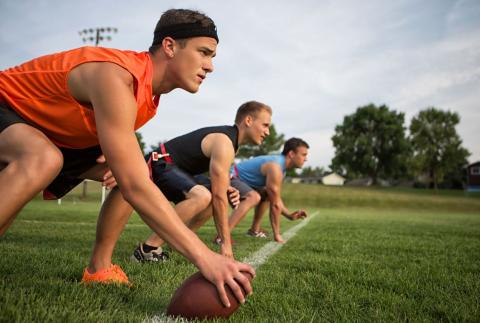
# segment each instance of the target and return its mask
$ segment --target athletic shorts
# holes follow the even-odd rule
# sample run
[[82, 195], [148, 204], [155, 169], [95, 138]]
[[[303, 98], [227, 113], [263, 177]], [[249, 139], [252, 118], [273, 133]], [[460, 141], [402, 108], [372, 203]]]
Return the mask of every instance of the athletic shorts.
[[79, 178], [79, 176], [93, 167], [97, 164], [97, 159], [102, 153], [100, 146], [95, 146], [83, 149], [73, 149], [58, 147], [62, 153], [64, 161], [62, 169], [59, 174], [44, 191], [43, 194], [44, 199], [59, 199], [65, 195], [85, 179]]
[[8, 127], [13, 124], [18, 123], [23, 123], [28, 124], [27, 122], [5, 103], [0, 102], [0, 132], [1, 132]]
[[205, 175], [192, 175], [176, 166], [175, 164], [169, 163], [163, 159], [158, 159], [157, 161], [151, 160], [149, 163], [150, 155], [146, 155], [146, 159], [151, 171], [152, 180], [165, 196], [170, 201], [176, 204], [186, 199], [186, 195], [195, 185], [202, 185], [209, 188], [210, 180]]
[[[253, 189], [245, 183], [240, 180], [240, 179], [236, 178], [232, 178], [231, 180], [230, 178], [230, 185], [238, 190], [240, 194], [240, 200], [244, 199], [247, 193]], [[204, 186], [211, 191], [211, 183], [210, 179], [206, 176], [202, 175], [196, 175], [195, 178], [196, 182]]]
[[237, 189], [240, 193], [240, 199], [243, 200], [247, 194], [249, 192], [254, 190], [255, 191], [260, 194], [261, 200], [261, 201], [265, 201], [267, 198], [267, 194], [265, 188], [266, 187], [258, 188], [254, 188], [250, 186], [246, 183], [240, 179], [236, 177], [232, 177], [230, 181], [230, 185]]
[[[58, 176], [52, 181], [48, 187], [44, 190], [43, 195], [44, 199], [57, 199], [62, 197], [84, 180], [79, 178], [79, 176], [97, 164], [96, 159], [102, 154], [100, 146], [95, 146], [84, 149], [73, 149], [58, 147], [63, 156], [64, 161], [62, 169]], [[7, 127], [16, 123], [20, 123], [29, 124], [26, 121], [5, 103], [0, 103], [0, 132], [7, 128]]]

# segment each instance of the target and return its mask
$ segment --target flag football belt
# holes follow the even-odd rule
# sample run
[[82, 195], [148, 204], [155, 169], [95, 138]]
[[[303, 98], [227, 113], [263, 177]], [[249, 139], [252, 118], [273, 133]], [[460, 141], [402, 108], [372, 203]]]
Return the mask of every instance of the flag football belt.
[[232, 179], [235, 178], [239, 178], [239, 174], [238, 169], [236, 164], [233, 164], [233, 170], [234, 172], [230, 174], [230, 178]]
[[160, 155], [157, 151], [153, 151], [150, 156], [147, 162], [147, 166], [148, 164], [150, 178], [153, 180], [152, 169], [152, 161], [158, 161], [158, 160], [163, 158], [166, 162], [168, 164], [173, 164], [173, 160], [171, 159], [170, 154], [166, 152], [166, 149], [164, 143], [160, 144], [160, 149], [161, 153]]

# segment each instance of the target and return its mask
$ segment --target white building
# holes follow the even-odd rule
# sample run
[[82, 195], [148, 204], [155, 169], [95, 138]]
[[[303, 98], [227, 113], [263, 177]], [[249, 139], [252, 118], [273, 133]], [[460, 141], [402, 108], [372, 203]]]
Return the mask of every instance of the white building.
[[324, 185], [343, 186], [346, 179], [336, 173], [332, 173], [323, 177], [322, 178], [322, 182]]

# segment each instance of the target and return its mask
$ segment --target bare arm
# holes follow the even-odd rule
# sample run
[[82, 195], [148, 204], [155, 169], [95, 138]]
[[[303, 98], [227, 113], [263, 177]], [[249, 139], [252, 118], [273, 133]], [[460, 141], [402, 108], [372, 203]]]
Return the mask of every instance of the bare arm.
[[287, 217], [290, 215], [290, 212], [284, 204], [281, 211], [281, 214]]
[[266, 189], [270, 203], [270, 219], [272, 228], [274, 235], [274, 239], [278, 242], [283, 242], [280, 232], [280, 216], [282, 213], [282, 211], [288, 211], [285, 207], [283, 202], [281, 198], [281, 187], [283, 179], [283, 175], [280, 166], [276, 163], [271, 162], [263, 165], [262, 167], [262, 171], [266, 176]]
[[230, 185], [229, 174], [229, 170], [234, 158], [235, 153], [230, 139], [226, 135], [215, 133], [207, 136], [202, 143], [202, 149], [206, 156], [210, 156], [210, 166], [209, 171], [211, 179], [212, 201], [213, 215], [218, 234], [222, 241], [221, 250], [223, 255], [233, 258], [233, 254], [232, 250], [230, 232], [228, 224], [228, 196], [227, 191]]
[[296, 210], [292, 212], [289, 211], [285, 205], [284, 204], [281, 213], [284, 216], [291, 221], [297, 220], [298, 219], [302, 219], [307, 217], [307, 214], [305, 210]]
[[72, 95], [81, 102], [90, 102], [94, 108], [98, 137], [103, 152], [125, 200], [129, 202], [151, 228], [177, 250], [198, 267], [205, 277], [216, 285], [223, 303], [228, 304], [224, 286], [225, 282], [230, 286], [239, 300], [244, 300], [240, 286], [246, 287], [247, 292], [251, 292], [251, 286], [247, 279], [243, 279], [242, 271], [254, 272], [250, 266], [232, 261], [209, 250], [198, 237], [185, 226], [169, 203], [160, 191], [149, 178], [148, 170], [134, 133], [134, 123], [136, 118], [137, 108], [132, 89], [132, 76], [125, 70], [115, 64], [105, 63], [90, 63], [81, 65], [70, 73], [69, 86]]

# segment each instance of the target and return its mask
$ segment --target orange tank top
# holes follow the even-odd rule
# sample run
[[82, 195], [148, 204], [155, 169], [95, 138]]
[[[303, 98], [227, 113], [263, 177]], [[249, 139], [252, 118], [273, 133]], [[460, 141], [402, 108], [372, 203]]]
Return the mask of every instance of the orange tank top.
[[137, 52], [95, 47], [82, 47], [77, 49], [40, 57], [15, 67], [0, 72], [0, 101], [4, 101], [26, 121], [43, 132], [55, 144], [61, 147], [74, 148], [86, 148], [99, 144], [97, 134], [93, 109], [77, 102], [71, 95], [67, 86], [67, 80], [69, 72], [78, 65], [89, 62], [111, 62], [119, 65], [131, 73], [135, 82], [135, 96], [138, 108], [135, 125], [135, 130], [139, 128], [155, 115], [158, 104], [159, 97], [152, 98], [152, 62], [147, 52]]

